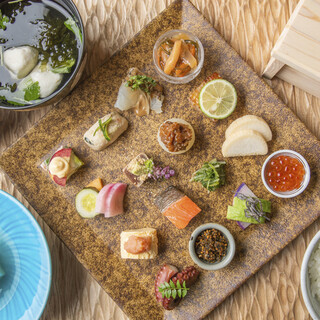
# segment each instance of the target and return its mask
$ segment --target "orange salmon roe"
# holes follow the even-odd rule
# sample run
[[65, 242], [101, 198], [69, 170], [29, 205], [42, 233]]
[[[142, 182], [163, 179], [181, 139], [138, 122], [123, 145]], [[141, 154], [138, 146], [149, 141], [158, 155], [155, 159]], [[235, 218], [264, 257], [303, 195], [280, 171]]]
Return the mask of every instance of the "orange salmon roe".
[[302, 163], [298, 159], [288, 156], [281, 155], [277, 157], [270, 159], [266, 167], [266, 172], [265, 177], [268, 184], [274, 191], [278, 191], [282, 192], [291, 191], [299, 188], [304, 178], [305, 170]]

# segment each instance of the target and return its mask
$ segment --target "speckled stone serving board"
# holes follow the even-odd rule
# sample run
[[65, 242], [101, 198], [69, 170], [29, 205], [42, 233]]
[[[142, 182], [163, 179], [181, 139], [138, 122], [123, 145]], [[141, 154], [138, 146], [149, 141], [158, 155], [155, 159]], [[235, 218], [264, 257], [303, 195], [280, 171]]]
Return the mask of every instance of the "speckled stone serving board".
[[[320, 165], [320, 143], [237, 54], [216, 32], [197, 10], [187, 1], [179, 1], [155, 19], [118, 53], [114, 56], [90, 78], [79, 85], [77, 89], [49, 113], [23, 137], [1, 156], [0, 165], [28, 201], [103, 287], [132, 319], [198, 319], [205, 316], [320, 215], [319, 181]], [[140, 119], [130, 111], [122, 113], [129, 120], [129, 128], [113, 145], [98, 153], [88, 148], [82, 140], [83, 133], [100, 117], [112, 110], [121, 81], [130, 67], [135, 66], [159, 80], [152, 63], [152, 47], [159, 35], [168, 30], [177, 28], [189, 30], [199, 37], [205, 47], [205, 61], [203, 70], [195, 80], [186, 85], [174, 85], [162, 82], [166, 95], [162, 114], [153, 114]], [[227, 126], [235, 119], [246, 114], [254, 114], [263, 117], [270, 125], [274, 138], [269, 144], [269, 153], [284, 148], [292, 149], [304, 155], [311, 167], [312, 175], [310, 183], [306, 191], [296, 198], [284, 200], [271, 196], [263, 186], [260, 176], [261, 166], [266, 156], [227, 159], [227, 185], [215, 192], [209, 193], [198, 184], [189, 182], [192, 173], [205, 162], [215, 157], [222, 160], [221, 147]], [[209, 222], [217, 222], [227, 227], [235, 237], [237, 248], [234, 260], [227, 268], [215, 272], [201, 271], [200, 279], [176, 310], [166, 312], [156, 303], [153, 293], [155, 276], [160, 266], [166, 262], [181, 268], [193, 264], [187, 249], [190, 235], [197, 226]], [[178, 174], [168, 182], [148, 182], [139, 188], [129, 185], [125, 199], [126, 214], [109, 219], [100, 216], [90, 220], [84, 220], [76, 212], [74, 206], [75, 195], [84, 186], [96, 177], [102, 177], [106, 183], [126, 181], [121, 169], [139, 152], [146, 152], [158, 164], [172, 166]], [[192, 89], [215, 70], [234, 84], [238, 93], [238, 105], [236, 111], [226, 120], [214, 122], [204, 116], [187, 101]], [[228, 204], [232, 203], [233, 191], [245, 181], [257, 196], [271, 200], [274, 214], [271, 222], [261, 226], [251, 226], [243, 232], [234, 222], [225, 219]], [[195, 201], [202, 211], [184, 230], [179, 230], [160, 214], [154, 203], [155, 196], [170, 184], [175, 185]], [[147, 261], [125, 260], [120, 259], [120, 234], [123, 230], [154, 226], [159, 232], [159, 256], [154, 260]], [[196, 133], [196, 142], [192, 149], [183, 155], [170, 155], [164, 152], [157, 143], [156, 134], [159, 126], [164, 120], [179, 116], [192, 124]], [[87, 165], [69, 180], [66, 188], [56, 186], [39, 167], [41, 161], [61, 145], [69, 145]]]

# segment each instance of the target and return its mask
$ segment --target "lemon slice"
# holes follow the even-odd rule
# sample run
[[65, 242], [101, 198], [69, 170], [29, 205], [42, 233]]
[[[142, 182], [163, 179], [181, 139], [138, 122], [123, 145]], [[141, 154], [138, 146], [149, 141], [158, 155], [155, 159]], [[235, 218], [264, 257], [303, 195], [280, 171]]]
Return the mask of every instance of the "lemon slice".
[[237, 94], [235, 89], [233, 85], [229, 82], [223, 79], [216, 79], [207, 83], [202, 89], [199, 96], [199, 103], [201, 111], [207, 116], [211, 118], [218, 119], [223, 119], [229, 116], [234, 110], [236, 106], [237, 102]]

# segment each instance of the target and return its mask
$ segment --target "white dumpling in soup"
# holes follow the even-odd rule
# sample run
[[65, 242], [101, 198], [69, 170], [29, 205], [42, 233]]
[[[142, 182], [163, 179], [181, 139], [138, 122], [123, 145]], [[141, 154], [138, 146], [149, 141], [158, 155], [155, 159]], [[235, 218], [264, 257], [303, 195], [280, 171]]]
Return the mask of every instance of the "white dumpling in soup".
[[57, 89], [61, 82], [63, 77], [63, 74], [57, 73], [52, 72], [48, 66], [49, 65], [44, 65], [40, 63], [31, 73], [30, 76], [33, 82], [38, 82], [40, 87], [40, 98], [44, 98], [48, 96], [54, 92]]
[[38, 57], [39, 53], [35, 48], [28, 46], [22, 46], [18, 47], [14, 47], [7, 50], [3, 53], [4, 64], [9, 71], [10, 71], [13, 76], [19, 79], [23, 78], [29, 74], [33, 70], [36, 65], [38, 61]]
[[45, 98], [51, 94], [57, 89], [61, 82], [64, 74], [56, 73], [52, 72], [49, 65], [42, 62], [40, 62], [34, 69], [26, 78], [22, 80], [18, 87], [19, 90], [23, 91], [31, 84], [37, 82], [40, 88], [40, 98]]

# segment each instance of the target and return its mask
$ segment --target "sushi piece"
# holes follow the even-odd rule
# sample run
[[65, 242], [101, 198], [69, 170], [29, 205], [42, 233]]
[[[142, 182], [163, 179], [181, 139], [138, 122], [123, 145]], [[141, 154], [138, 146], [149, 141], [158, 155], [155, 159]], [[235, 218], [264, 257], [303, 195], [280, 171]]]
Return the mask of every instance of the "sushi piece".
[[121, 257], [124, 259], [153, 259], [157, 256], [158, 252], [158, 245], [157, 230], [152, 228], [142, 228], [144, 229], [130, 230], [121, 232], [120, 238], [121, 246]]
[[139, 187], [148, 179], [148, 172], [145, 163], [149, 159], [147, 155], [143, 153], [141, 153], [129, 162], [127, 166], [123, 169], [123, 172], [127, 177], [130, 181], [132, 183], [136, 186]]
[[36, 65], [38, 61], [38, 57], [39, 53], [35, 48], [28, 46], [22, 46], [18, 47], [14, 47], [4, 51], [3, 57], [3, 61], [5, 66], [11, 73], [14, 77], [19, 79], [23, 78], [29, 74], [33, 70]]
[[84, 164], [75, 154], [71, 148], [65, 147], [60, 147], [53, 155], [53, 156], [45, 160], [40, 166], [48, 173], [55, 183], [61, 186], [65, 186], [67, 181], [78, 169], [84, 165]]
[[155, 201], [156, 206], [160, 209], [161, 213], [169, 219], [178, 229], [182, 229], [186, 227], [192, 218], [194, 218], [201, 210], [190, 198], [185, 195], [180, 191], [173, 186], [169, 186], [168, 188], [158, 195]]
[[84, 135], [83, 138], [87, 145], [93, 149], [93, 150], [100, 151], [104, 149], [116, 141], [119, 136], [128, 128], [128, 121], [117, 112], [113, 111], [97, 121]]
[[164, 98], [163, 92], [163, 88], [154, 80], [152, 78], [145, 75], [140, 71], [136, 68], [130, 68], [127, 75], [123, 81], [119, 89], [118, 96], [114, 107], [120, 109], [121, 111], [125, 111], [133, 108], [137, 116], [144, 116], [150, 114], [150, 109], [155, 111], [157, 113], [161, 113], [163, 109], [161, 109]]
[[117, 183], [113, 184], [109, 184], [103, 187], [99, 193], [97, 197], [96, 202], [95, 213], [103, 213], [106, 218], [113, 217], [122, 214], [124, 211], [123, 205], [123, 201], [127, 186], [127, 184], [121, 183]]

